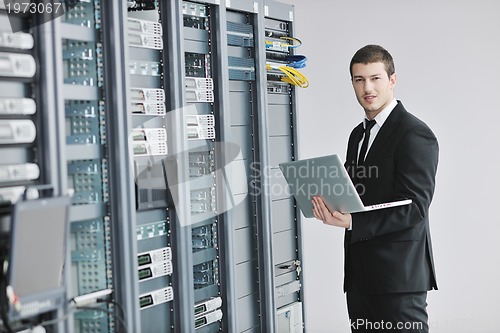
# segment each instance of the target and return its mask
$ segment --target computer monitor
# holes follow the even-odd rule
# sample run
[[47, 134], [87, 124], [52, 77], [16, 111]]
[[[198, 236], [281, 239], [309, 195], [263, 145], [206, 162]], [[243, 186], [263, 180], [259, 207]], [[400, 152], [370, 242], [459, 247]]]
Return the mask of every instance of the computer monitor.
[[34, 200], [18, 201], [15, 205], [13, 210], [10, 235], [10, 252], [8, 270], [8, 282], [10, 291], [9, 312], [9, 320], [16, 320], [34, 316], [63, 307], [66, 298], [64, 274], [66, 255], [66, 247], [68, 235], [68, 218], [70, 202], [70, 197], [54, 197]]

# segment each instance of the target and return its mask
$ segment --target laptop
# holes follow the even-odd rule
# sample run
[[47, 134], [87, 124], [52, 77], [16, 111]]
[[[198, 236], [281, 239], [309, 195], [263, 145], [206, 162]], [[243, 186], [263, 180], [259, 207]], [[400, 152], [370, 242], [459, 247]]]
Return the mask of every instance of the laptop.
[[281, 170], [287, 182], [291, 192], [294, 196], [300, 209], [305, 217], [314, 217], [311, 200], [315, 196], [320, 196], [323, 200], [330, 211], [339, 211], [343, 213], [352, 213], [368, 211], [411, 204], [412, 200], [408, 199], [391, 202], [365, 206], [362, 201], [343, 164], [338, 155], [331, 155], [283, 163], [279, 164]]

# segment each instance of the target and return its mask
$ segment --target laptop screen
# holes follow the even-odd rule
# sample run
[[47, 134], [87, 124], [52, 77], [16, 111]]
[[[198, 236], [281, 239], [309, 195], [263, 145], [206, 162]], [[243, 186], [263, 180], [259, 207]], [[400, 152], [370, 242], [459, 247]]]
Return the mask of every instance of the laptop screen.
[[[9, 264], [9, 283], [20, 300], [22, 306], [24, 302], [44, 302], [51, 295], [51, 291], [60, 290], [64, 287], [64, 271], [68, 225], [68, 212], [70, 201], [69, 197], [58, 197], [35, 200], [19, 201], [15, 205], [12, 217]], [[37, 295], [41, 295], [41, 299], [37, 299]]]

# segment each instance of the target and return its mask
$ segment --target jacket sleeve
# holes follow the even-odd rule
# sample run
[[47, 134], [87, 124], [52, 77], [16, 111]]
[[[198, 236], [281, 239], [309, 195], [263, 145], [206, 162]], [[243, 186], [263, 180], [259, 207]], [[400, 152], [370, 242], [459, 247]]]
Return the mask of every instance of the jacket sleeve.
[[396, 174], [394, 175], [395, 181], [393, 200], [412, 199], [412, 203], [408, 205], [352, 214], [352, 228], [351, 243], [372, 239], [380, 236], [403, 231], [423, 223], [427, 217], [429, 208], [434, 192], [439, 150], [437, 139], [429, 128], [425, 124], [421, 123], [407, 131], [394, 152]]

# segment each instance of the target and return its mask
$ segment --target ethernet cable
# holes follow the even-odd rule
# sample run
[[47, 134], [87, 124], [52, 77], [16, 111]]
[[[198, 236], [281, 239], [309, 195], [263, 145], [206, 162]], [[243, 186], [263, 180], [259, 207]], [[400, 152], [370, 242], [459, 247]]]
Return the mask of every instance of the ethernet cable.
[[302, 41], [297, 38], [284, 36], [281, 36], [280, 39], [284, 41], [272, 41], [266, 40], [266, 48], [271, 48], [276, 45], [278, 45], [282, 47], [292, 48], [296, 48], [302, 45]]
[[285, 58], [288, 63], [287, 65], [294, 68], [302, 68], [306, 67], [307, 57], [303, 55], [289, 55]]

